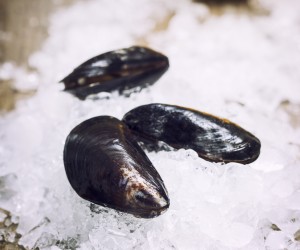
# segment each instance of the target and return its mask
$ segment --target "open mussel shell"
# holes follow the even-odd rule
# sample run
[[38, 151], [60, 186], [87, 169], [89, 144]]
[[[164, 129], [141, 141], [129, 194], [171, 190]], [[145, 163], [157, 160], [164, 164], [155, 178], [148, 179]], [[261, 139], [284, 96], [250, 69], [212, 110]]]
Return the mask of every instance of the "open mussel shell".
[[124, 212], [132, 214], [137, 217], [148, 218], [156, 217], [166, 210], [169, 206], [169, 200], [166, 188], [160, 176], [144, 152], [133, 138], [132, 134], [125, 124], [114, 117], [106, 116], [100, 116], [89, 119], [83, 122], [74, 128], [67, 137], [64, 150], [64, 163], [67, 176], [70, 183], [73, 188], [80, 197], [93, 203], [118, 210]]
[[192, 149], [197, 152], [200, 157], [213, 162], [236, 162], [244, 164], [250, 163], [257, 159], [260, 153], [261, 144], [258, 138], [237, 125], [225, 119], [222, 119], [199, 111], [177, 106], [162, 104], [147, 104], [149, 105], [140, 106], [126, 113], [123, 120], [134, 133], [137, 138], [144, 143], [147, 149], [151, 148], [157, 148], [158, 142], [164, 142], [176, 149], [184, 148], [185, 149]]
[[136, 46], [112, 51], [97, 56], [90, 59], [74, 69], [74, 71], [62, 80], [65, 86], [65, 91], [70, 92], [81, 99], [85, 99], [88, 95], [103, 92], [111, 92], [117, 90], [121, 93], [126, 93], [133, 89], [139, 88], [141, 89], [153, 84], [162, 76], [169, 66], [168, 58], [162, 54], [148, 48]]

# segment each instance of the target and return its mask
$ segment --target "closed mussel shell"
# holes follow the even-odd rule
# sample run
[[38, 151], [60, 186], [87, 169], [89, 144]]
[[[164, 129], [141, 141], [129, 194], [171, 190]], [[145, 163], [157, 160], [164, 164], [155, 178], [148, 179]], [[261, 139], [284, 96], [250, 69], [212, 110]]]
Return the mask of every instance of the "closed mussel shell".
[[99, 205], [115, 209], [124, 212], [132, 214], [137, 217], [150, 218], [158, 216], [169, 207], [169, 200], [167, 192], [163, 182], [160, 176], [144, 152], [133, 138], [131, 133], [124, 123], [113, 117], [107, 116], [100, 116], [89, 119], [83, 122], [74, 128], [67, 137], [64, 150], [64, 163], [67, 176], [71, 185], [78, 195], [84, 199]]
[[157, 148], [158, 142], [164, 142], [176, 149], [184, 148], [185, 149], [192, 149], [198, 153], [198, 156], [212, 162], [236, 162], [244, 164], [250, 163], [257, 159], [260, 153], [261, 145], [259, 139], [239, 126], [227, 120], [216, 117], [206, 113], [191, 109], [177, 106], [162, 104], [147, 104], [149, 105], [140, 106], [126, 113], [123, 120], [133, 132], [137, 138], [145, 144], [146, 148]]
[[168, 58], [162, 54], [148, 48], [137, 46], [126, 48], [108, 52], [97, 56], [90, 59], [79, 66], [71, 73], [61, 81], [65, 86], [65, 90], [73, 94], [79, 98], [84, 99], [89, 95], [101, 92], [111, 92], [117, 90], [121, 93], [130, 93], [130, 90], [137, 89], [137, 88], [141, 89], [153, 84], [162, 76], [169, 66]]

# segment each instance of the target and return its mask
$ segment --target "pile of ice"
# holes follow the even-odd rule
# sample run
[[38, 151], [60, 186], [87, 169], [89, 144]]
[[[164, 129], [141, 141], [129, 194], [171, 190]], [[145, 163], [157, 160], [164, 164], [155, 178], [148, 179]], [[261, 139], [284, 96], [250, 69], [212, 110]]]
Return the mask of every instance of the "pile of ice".
[[[38, 85], [38, 92], [33, 98], [19, 102], [16, 110], [0, 118], [0, 207], [11, 212], [22, 236], [20, 243], [30, 248], [51, 249], [259, 249], [299, 249], [300, 209], [300, 182], [299, 127], [290, 125], [290, 115], [295, 113], [293, 109], [288, 114], [281, 106], [281, 102], [297, 105], [300, 91], [300, 56], [300, 21], [299, 12], [300, 4], [298, 0], [263, 0], [259, 5], [269, 11], [271, 15], [259, 16], [249, 13], [226, 13], [221, 16], [212, 16], [206, 6], [186, 0], [176, 1], [145, 0], [95, 1], [81, 1], [70, 8], [58, 12], [52, 17], [49, 36], [42, 49], [30, 58], [30, 64], [38, 69], [38, 75], [27, 75], [17, 69], [13, 70], [8, 63], [1, 68], [1, 76], [13, 75], [19, 88]], [[249, 165], [229, 164], [224, 165], [207, 162], [197, 157], [193, 150], [181, 150], [174, 152], [148, 153], [149, 157], [161, 175], [169, 192], [171, 206], [165, 214], [152, 220], [140, 219], [96, 206], [79, 198], [70, 187], [65, 174], [62, 157], [65, 138], [73, 127], [84, 120], [97, 115], [110, 115], [120, 118], [131, 108], [151, 102], [160, 102], [190, 107], [230, 119], [256, 135], [262, 142], [261, 155], [257, 161]], [[130, 46], [141, 42], [167, 55], [171, 65], [169, 71], [152, 87], [126, 98], [114, 93], [109, 98], [81, 101], [61, 90], [62, 86], [58, 82], [76, 66], [92, 56], [111, 50]], [[165, 29], [157, 28], [166, 25]]]

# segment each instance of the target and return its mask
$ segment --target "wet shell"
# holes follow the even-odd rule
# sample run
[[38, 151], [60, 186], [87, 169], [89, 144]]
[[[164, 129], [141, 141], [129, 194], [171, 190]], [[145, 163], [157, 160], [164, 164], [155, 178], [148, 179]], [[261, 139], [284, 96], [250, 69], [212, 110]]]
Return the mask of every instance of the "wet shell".
[[143, 88], [153, 84], [162, 76], [169, 66], [168, 58], [165, 56], [155, 51], [144, 47], [135, 46], [127, 48], [109, 52], [102, 54], [90, 59], [74, 69], [74, 71], [62, 80], [65, 86], [65, 91], [70, 92], [81, 99], [85, 99], [88, 95], [103, 92], [109, 92], [117, 90], [121, 93], [125, 91], [139, 87], [139, 88]]
[[250, 163], [257, 159], [260, 153], [260, 149], [261, 145], [259, 139], [239, 126], [225, 119], [221, 119], [212, 115], [195, 110], [177, 106], [162, 104], [150, 104], [135, 108], [123, 116], [123, 120], [139, 139], [144, 142], [146, 148], [153, 147], [157, 147], [157, 142], [162, 141], [176, 149], [184, 148], [185, 149], [192, 149], [196, 151], [200, 157], [213, 162], [236, 162], [244, 164]]
[[124, 212], [132, 214], [137, 217], [150, 218], [158, 216], [169, 207], [169, 200], [165, 186], [160, 176], [144, 152], [133, 138], [131, 133], [124, 123], [115, 118], [108, 116], [100, 116], [89, 119], [83, 122], [74, 128], [67, 137], [64, 150], [64, 163], [67, 176], [71, 185], [78, 195], [84, 199], [92, 202], [96, 204], [111, 208]]

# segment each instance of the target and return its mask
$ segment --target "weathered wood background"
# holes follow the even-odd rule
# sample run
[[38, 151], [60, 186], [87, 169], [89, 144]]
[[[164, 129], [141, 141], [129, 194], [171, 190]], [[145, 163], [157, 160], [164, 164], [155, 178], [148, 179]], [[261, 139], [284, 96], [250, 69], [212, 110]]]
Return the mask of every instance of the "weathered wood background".
[[59, 8], [64, 7], [78, 0], [0, 0], [0, 63], [7, 61], [12, 61], [19, 65], [27, 66], [27, 60], [29, 55], [40, 47], [42, 43], [47, 36], [47, 31], [49, 16], [51, 13]]
[[[48, 34], [47, 32], [49, 21], [49, 15], [56, 10], [67, 6], [79, 0], [0, 0], [0, 65], [6, 62], [10, 62], [23, 67], [29, 70], [31, 70], [28, 64], [28, 58], [33, 52], [39, 49]], [[13, 88], [11, 80], [3, 81], [0, 80], [0, 112], [8, 111], [14, 108], [15, 102], [22, 97], [31, 95], [33, 93], [21, 93]]]

